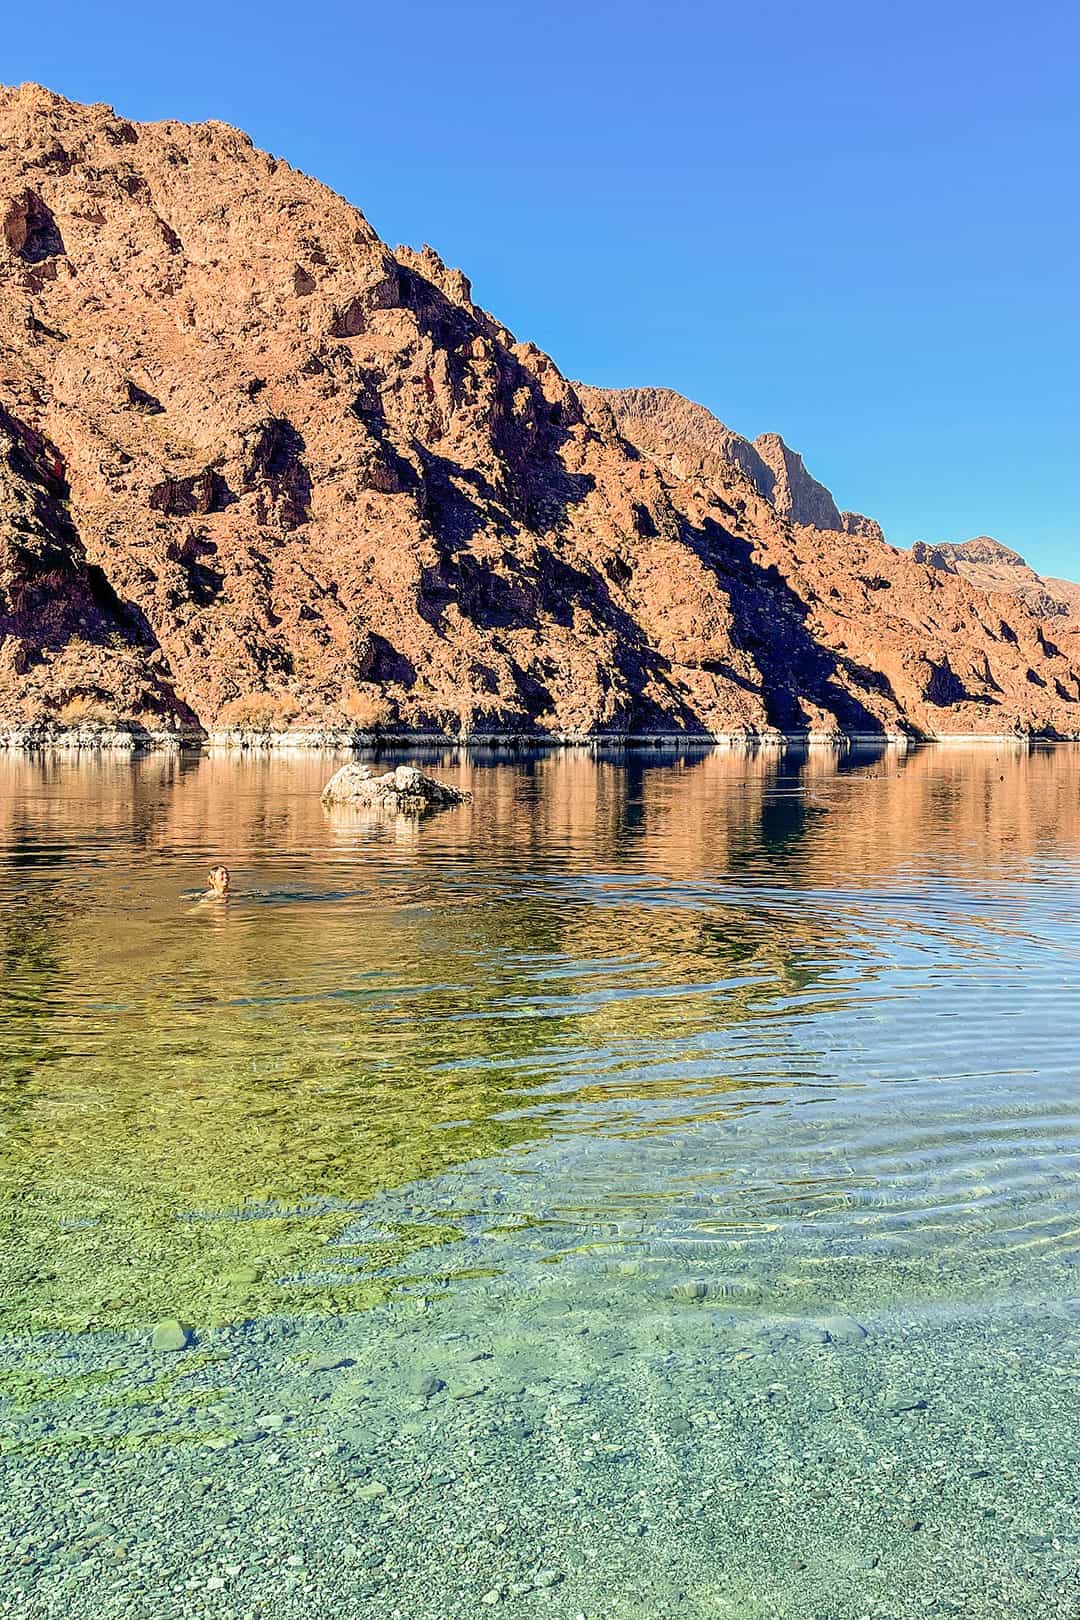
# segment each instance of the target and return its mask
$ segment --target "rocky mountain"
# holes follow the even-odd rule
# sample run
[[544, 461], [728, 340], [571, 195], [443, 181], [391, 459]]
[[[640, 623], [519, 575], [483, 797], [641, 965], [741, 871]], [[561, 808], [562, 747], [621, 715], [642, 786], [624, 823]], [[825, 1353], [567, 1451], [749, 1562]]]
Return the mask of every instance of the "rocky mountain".
[[958, 575], [986, 593], [1003, 592], [1020, 596], [1036, 615], [1048, 618], [1064, 618], [1080, 612], [1080, 585], [1039, 575], [1020, 554], [988, 536], [980, 536], [961, 543], [940, 542], [933, 545], [918, 541], [911, 551], [916, 560]]
[[311, 729], [529, 733], [994, 732], [1080, 733], [1080, 621], [886, 544], [873, 520], [843, 512], [775, 434], [750, 443], [680, 397], [652, 389], [613, 393], [571, 386], [551, 360], [474, 304], [468, 281], [429, 250], [391, 252], [353, 206], [223, 124], [132, 124], [104, 106], [78, 106], [33, 85], [0, 94], [0, 728], [122, 723], [135, 731]]
[[794, 524], [882, 539], [882, 531], [875, 520], [853, 512], [839, 512], [831, 492], [808, 473], [802, 458], [776, 433], [763, 433], [751, 442], [718, 421], [705, 407], [692, 403], [672, 390], [656, 388], [632, 388], [607, 392], [617, 423], [636, 444], [651, 442], [662, 457], [665, 446], [680, 445], [683, 451], [671, 457], [671, 470], [682, 478], [695, 468], [704, 476], [711, 469], [735, 468], [742, 471], [778, 516]]

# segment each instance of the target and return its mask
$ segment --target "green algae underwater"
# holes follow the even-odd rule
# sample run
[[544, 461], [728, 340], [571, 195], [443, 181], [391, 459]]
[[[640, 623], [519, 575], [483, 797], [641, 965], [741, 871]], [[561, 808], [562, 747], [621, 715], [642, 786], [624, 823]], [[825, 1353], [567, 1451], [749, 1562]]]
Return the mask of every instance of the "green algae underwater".
[[[617, 879], [643, 848], [634, 788], [649, 778], [614, 763], [554, 756], [524, 766], [450, 767], [481, 785], [477, 805], [424, 821], [380, 823], [322, 809], [318, 797], [327, 762], [311, 758], [1, 762], [0, 1188], [3, 1242], [0, 1330], [9, 1331], [135, 1326], [173, 1315], [203, 1326], [262, 1312], [358, 1310], [386, 1295], [379, 1271], [439, 1234], [422, 1215], [370, 1248], [366, 1271], [332, 1288], [303, 1281], [317, 1256], [371, 1194], [546, 1137], [574, 1106], [620, 1103], [620, 1063], [637, 1070], [642, 1043], [679, 1043], [684, 1066], [695, 1062], [694, 1034], [774, 1015], [797, 1017], [806, 1000], [838, 993], [825, 982], [846, 948], [842, 925], [766, 910], [736, 896], [704, 911], [644, 896], [617, 904]], [[701, 1074], [656, 1080], [637, 1072], [634, 1106], [671, 1099], [654, 1128], [678, 1128], [680, 1096], [707, 1096], [721, 1110], [727, 1078], [705, 1062]], [[763, 830], [755, 818], [771, 777], [763, 762], [749, 764], [752, 793], [713, 829], [745, 864]], [[678, 803], [657, 803], [664, 838], [653, 875], [659, 885], [694, 859]], [[519, 1108], [548, 1073], [569, 1063], [576, 1084], [541, 1111]], [[234, 868], [235, 893], [225, 905], [199, 895], [208, 863], [222, 857]], [[609, 892], [574, 892], [575, 879], [601, 862], [614, 876]], [[781, 806], [781, 844], [821, 811]], [[718, 755], [679, 772], [691, 786], [722, 762]]]

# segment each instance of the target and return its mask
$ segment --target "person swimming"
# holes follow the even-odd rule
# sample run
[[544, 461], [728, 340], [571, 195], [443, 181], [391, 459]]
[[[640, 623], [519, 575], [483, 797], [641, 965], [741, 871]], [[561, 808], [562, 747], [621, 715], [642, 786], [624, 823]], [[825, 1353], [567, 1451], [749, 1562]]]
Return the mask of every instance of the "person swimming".
[[211, 868], [208, 875], [208, 895], [219, 898], [226, 898], [228, 894], [231, 880], [229, 870], [226, 866], [220, 864]]

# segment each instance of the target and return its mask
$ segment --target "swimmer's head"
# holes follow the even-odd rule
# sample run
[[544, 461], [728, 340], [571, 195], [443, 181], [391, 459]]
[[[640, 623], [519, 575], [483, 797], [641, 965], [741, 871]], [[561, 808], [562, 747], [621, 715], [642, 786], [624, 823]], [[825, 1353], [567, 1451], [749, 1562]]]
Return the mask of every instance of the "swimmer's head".
[[228, 868], [223, 865], [217, 865], [210, 870], [208, 877], [209, 888], [215, 895], [222, 896], [227, 894], [230, 884], [230, 874]]

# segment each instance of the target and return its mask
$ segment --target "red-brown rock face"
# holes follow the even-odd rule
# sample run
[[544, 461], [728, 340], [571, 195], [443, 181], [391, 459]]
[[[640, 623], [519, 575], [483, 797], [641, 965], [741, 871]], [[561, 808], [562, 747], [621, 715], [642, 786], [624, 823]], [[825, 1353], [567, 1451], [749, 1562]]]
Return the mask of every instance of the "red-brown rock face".
[[750, 444], [674, 394], [575, 390], [549, 359], [473, 305], [467, 280], [429, 250], [389, 252], [356, 209], [224, 125], [137, 124], [26, 86], [0, 95], [0, 727], [97, 707], [126, 720], [280, 725], [592, 732], [817, 730], [1080, 731], [1075, 620], [1068, 614], [1045, 627], [1029, 601], [887, 547], [872, 521], [844, 513], [775, 435]]
[[[832, 660], [825, 703], [813, 719], [817, 729], [829, 729], [829, 714], [849, 726], [833, 696], [838, 685], [857, 698], [874, 721], [927, 735], [1025, 732], [1068, 736], [1080, 733], [1080, 588], [1066, 582], [1042, 579], [1015, 553], [989, 539], [901, 551], [887, 544], [877, 523], [856, 513], [837, 512], [838, 526], [828, 531], [805, 521], [781, 521], [777, 499], [746, 452], [766, 450], [770, 468], [784, 485], [780, 507], [824, 520], [831, 498], [776, 435], [764, 435], [749, 446], [701, 409], [667, 390], [584, 391], [607, 406], [624, 435], [666, 473], [672, 501], [693, 526], [722, 521], [733, 536], [746, 536], [755, 566], [782, 579], [805, 634]], [[772, 663], [774, 641], [758, 657], [772, 687], [771, 711], [778, 716], [787, 679], [784, 663]], [[796, 698], [802, 710], [810, 710], [815, 695], [804, 688]]]

